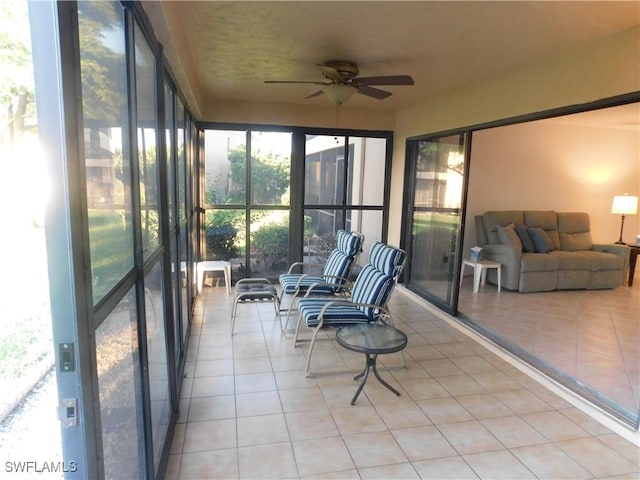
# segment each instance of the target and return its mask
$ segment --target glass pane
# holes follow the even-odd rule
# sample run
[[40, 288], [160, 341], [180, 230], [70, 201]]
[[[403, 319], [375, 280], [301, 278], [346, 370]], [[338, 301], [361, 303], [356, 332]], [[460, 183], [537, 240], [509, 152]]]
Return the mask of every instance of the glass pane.
[[185, 148], [185, 133], [184, 129], [185, 125], [185, 118], [184, 108], [180, 100], [176, 98], [176, 120], [177, 128], [176, 133], [177, 175], [178, 185], [177, 189], [178, 195], [178, 223], [179, 223], [186, 218], [187, 211], [186, 200], [186, 182], [187, 178]]
[[304, 215], [304, 245], [303, 250], [306, 262], [311, 262], [316, 261], [323, 265], [329, 255], [336, 245], [336, 232], [341, 229], [344, 223], [342, 210], [306, 209]]
[[146, 329], [151, 410], [152, 432], [154, 451], [154, 462], [155, 470], [157, 474], [162, 452], [166, 438], [171, 412], [171, 407], [169, 390], [166, 339], [165, 334], [165, 321], [163, 297], [163, 283], [162, 262], [158, 262], [145, 278], [145, 297]]
[[250, 263], [251, 269], [250, 276], [258, 277], [277, 278], [280, 273], [284, 273], [288, 269], [289, 247], [289, 212], [284, 210], [252, 210], [250, 214], [251, 221], [250, 230], [250, 248]]
[[136, 90], [137, 118], [137, 140], [140, 182], [141, 221], [143, 253], [145, 259], [160, 245], [159, 232], [159, 177], [156, 135], [157, 131], [156, 82], [155, 58], [140, 30], [136, 24], [135, 31]]
[[182, 265], [178, 258], [177, 244], [176, 235], [172, 234], [169, 241], [170, 245], [171, 265], [172, 270], [171, 279], [171, 289], [173, 301], [173, 328], [175, 340], [175, 354], [176, 366], [180, 357], [182, 342], [180, 323], [180, 317], [181, 313], [180, 306], [180, 293], [181, 285], [186, 282], [186, 265]]
[[355, 205], [382, 206], [384, 202], [384, 187], [386, 156], [386, 138], [349, 137], [349, 146], [348, 153], [349, 157], [348, 170], [348, 176], [347, 205]]
[[188, 263], [187, 246], [188, 234], [186, 220], [180, 224], [179, 229], [180, 268], [184, 275], [184, 280], [181, 284], [181, 293], [182, 321], [182, 339], [184, 344], [186, 338], [188, 329], [189, 315], [188, 286], [188, 282], [189, 276], [187, 267]]
[[205, 217], [206, 253], [206, 260], [216, 260], [235, 261], [240, 262], [246, 250], [246, 238], [245, 231], [246, 227], [245, 210], [235, 209], [233, 210], [207, 210]]
[[454, 283], [455, 274], [454, 269], [457, 264], [456, 254], [461, 224], [460, 218], [464, 172], [464, 135], [456, 135], [429, 141], [420, 141], [417, 146], [416, 171], [412, 226], [411, 272], [409, 281], [411, 285], [453, 310], [453, 295], [456, 287]]
[[94, 303], [98, 302], [133, 266], [133, 239], [130, 180], [130, 163], [123, 140], [123, 132], [128, 132], [127, 113], [127, 88], [126, 77], [120, 73], [126, 71], [124, 36], [124, 17], [122, 8], [119, 4], [103, 2], [80, 2], [78, 6], [78, 13], [84, 132], [86, 179], [93, 292]]
[[176, 196], [175, 189], [176, 183], [174, 150], [173, 139], [174, 117], [173, 93], [169, 85], [165, 84], [165, 129], [166, 145], [167, 167], [168, 208], [169, 220], [170, 227], [174, 227], [176, 217], [175, 212]]
[[289, 205], [289, 187], [291, 147], [291, 133], [273, 132], [251, 132], [251, 202], [255, 205]]
[[348, 212], [347, 229], [359, 232], [364, 235], [363, 249], [362, 253], [358, 259], [358, 264], [365, 265], [368, 260], [368, 254], [373, 243], [382, 240], [383, 228], [383, 212], [380, 210], [352, 210]]
[[223, 204], [246, 205], [246, 131], [220, 130], [205, 130], [205, 204], [210, 205], [219, 205]]
[[345, 182], [344, 161], [344, 153], [345, 137], [306, 135], [305, 158], [305, 205], [344, 205], [344, 186]]
[[98, 328], [95, 336], [103, 451], [105, 478], [144, 478], [143, 423], [139, 406], [143, 403], [139, 388], [140, 384], [138, 354], [136, 304], [135, 294], [131, 290], [102, 323]]

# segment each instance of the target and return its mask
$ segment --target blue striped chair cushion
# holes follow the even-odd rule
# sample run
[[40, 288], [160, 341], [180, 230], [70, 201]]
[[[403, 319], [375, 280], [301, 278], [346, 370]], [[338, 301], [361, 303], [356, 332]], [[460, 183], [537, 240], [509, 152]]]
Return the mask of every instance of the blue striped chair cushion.
[[362, 246], [362, 237], [358, 235], [354, 235], [344, 230], [339, 230], [336, 234], [336, 249], [342, 252], [346, 255], [351, 257], [355, 257], [357, 253], [361, 250]]
[[340, 291], [345, 282], [344, 278], [349, 274], [354, 258], [349, 256], [337, 250], [334, 250], [327, 261], [323, 270], [323, 274], [311, 276], [300, 274], [290, 274], [288, 273], [279, 275], [279, 281], [285, 293], [290, 294], [295, 293], [296, 286], [302, 277], [300, 285], [299, 292], [304, 293], [313, 284], [320, 282], [331, 284], [329, 286], [315, 286], [313, 291], [317, 294], [331, 294]]
[[372, 246], [370, 251], [368, 263], [372, 265], [387, 275], [391, 276], [395, 276], [399, 275], [403, 266], [405, 255], [404, 251], [376, 241]]
[[[330, 326], [346, 325], [354, 323], [361, 323], [370, 321], [369, 317], [359, 308], [352, 305], [336, 305], [328, 307], [323, 318], [323, 325]], [[300, 314], [308, 326], [313, 328], [317, 326], [320, 313], [323, 307], [330, 301], [335, 300], [330, 298], [304, 298], [299, 300], [298, 305]]]
[[[392, 290], [394, 285], [394, 278], [379, 271], [372, 264], [367, 264], [358, 275], [352, 289], [351, 300], [356, 303], [364, 303], [376, 305], [385, 305]], [[376, 309], [369, 307], [362, 307], [362, 309], [370, 320], [375, 320]]]

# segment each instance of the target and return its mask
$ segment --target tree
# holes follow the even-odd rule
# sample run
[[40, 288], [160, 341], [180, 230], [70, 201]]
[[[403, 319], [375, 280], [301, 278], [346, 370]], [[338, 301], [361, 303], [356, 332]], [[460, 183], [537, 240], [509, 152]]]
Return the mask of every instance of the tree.
[[[251, 159], [251, 175], [252, 203], [266, 205], [282, 204], [282, 198], [289, 186], [289, 165], [284, 163], [280, 156], [270, 153], [261, 157], [258, 151]], [[246, 145], [241, 145], [229, 151], [228, 156], [230, 163], [231, 184], [227, 203], [245, 204], [246, 166]]]
[[0, 71], [0, 120], [3, 126], [0, 130], [0, 146], [13, 147], [26, 131], [36, 132], [34, 81], [29, 29], [24, 27], [28, 22], [27, 2], [17, 2], [9, 0], [0, 0], [0, 63], [2, 67]]

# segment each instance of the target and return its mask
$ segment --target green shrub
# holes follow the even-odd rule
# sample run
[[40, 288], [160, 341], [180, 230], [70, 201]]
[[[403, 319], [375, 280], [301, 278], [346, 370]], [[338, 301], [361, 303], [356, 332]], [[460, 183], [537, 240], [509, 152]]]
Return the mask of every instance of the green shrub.
[[285, 225], [272, 223], [263, 226], [253, 233], [253, 241], [252, 243], [255, 248], [257, 261], [266, 269], [271, 269], [279, 263], [288, 261], [288, 250], [289, 228]]

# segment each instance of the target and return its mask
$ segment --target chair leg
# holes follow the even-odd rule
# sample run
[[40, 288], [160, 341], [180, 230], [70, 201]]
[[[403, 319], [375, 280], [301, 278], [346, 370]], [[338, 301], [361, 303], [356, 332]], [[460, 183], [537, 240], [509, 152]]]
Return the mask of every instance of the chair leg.
[[237, 308], [238, 302], [238, 298], [236, 297], [233, 304], [232, 309], [231, 320], [231, 334], [232, 336], [234, 332], [234, 328], [236, 317]]
[[308, 377], [310, 376], [311, 364], [311, 359], [312, 353], [316, 339], [317, 336], [319, 332], [322, 327], [322, 323], [320, 323], [314, 330], [310, 343], [309, 348], [307, 359], [306, 363], [305, 376]]
[[293, 347], [296, 348], [298, 339], [299, 330], [302, 318], [301, 319], [301, 314], [298, 315], [298, 320], [296, 326], [293, 343]]

